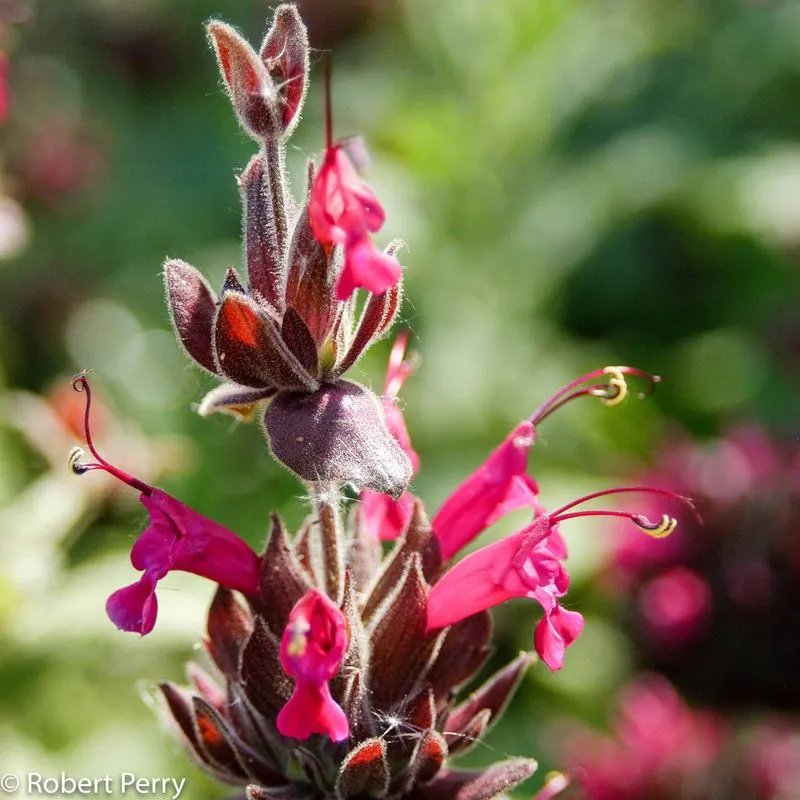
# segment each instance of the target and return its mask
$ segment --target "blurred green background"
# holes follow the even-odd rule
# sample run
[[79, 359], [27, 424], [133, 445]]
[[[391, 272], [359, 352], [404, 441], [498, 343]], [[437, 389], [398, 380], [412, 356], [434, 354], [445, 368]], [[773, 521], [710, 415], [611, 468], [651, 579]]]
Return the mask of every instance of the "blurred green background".
[[[405, 238], [406, 298], [403, 317], [423, 362], [402, 393], [409, 428], [424, 465], [413, 488], [434, 508], [514, 425], [570, 378], [608, 364], [632, 364], [665, 377], [654, 397], [612, 409], [588, 402], [566, 409], [544, 425], [531, 463], [548, 507], [614, 483], [653, 456], [654, 443], [672, 426], [709, 436], [740, 420], [759, 420], [778, 435], [796, 435], [800, 381], [800, 5], [792, 0], [526, 0], [435, 2], [431, 0], [310, 0], [299, 4], [311, 31], [315, 72], [303, 120], [288, 149], [297, 185], [324, 144], [320, 79], [324, 51], [333, 52], [335, 134], [364, 134], [374, 162], [369, 179], [389, 214], [379, 242]], [[260, 545], [272, 508], [296, 526], [306, 513], [301, 487], [269, 458], [258, 427], [196, 417], [192, 407], [215, 382], [187, 364], [170, 331], [159, 271], [166, 255], [185, 258], [218, 285], [227, 265], [241, 266], [239, 200], [234, 179], [254, 148], [235, 123], [201, 26], [218, 15], [259, 42], [270, 14], [264, 4], [250, 0], [43, 0], [35, 6], [6, 2], [2, 45], [10, 60], [11, 111], [2, 126], [0, 207], [0, 768], [21, 771], [188, 776], [188, 800], [225, 796], [187, 761], [139, 698], [156, 679], [178, 679], [202, 632], [212, 587], [191, 576], [170, 576], [163, 586], [158, 627], [144, 640], [116, 631], [103, 614], [106, 595], [135, 578], [126, 555], [146, 516], [133, 495], [99, 474], [77, 479], [65, 467], [69, 446], [79, 443], [69, 374], [91, 366], [96, 394], [107, 407], [95, 434], [106, 456]], [[537, 665], [502, 724], [466, 761], [485, 764], [506, 755], [534, 755], [543, 769], [517, 796], [529, 796], [552, 761], [546, 723], [564, 712], [595, 722], [605, 718], [609, 694], [631, 670], [630, 650], [607, 601], [591, 585], [605, 542], [596, 524], [570, 527], [572, 606], [587, 614], [587, 628], [556, 676]], [[530, 645], [538, 609], [523, 601], [497, 611], [498, 665]], [[381, 386], [388, 343], [367, 357], [355, 379]]]

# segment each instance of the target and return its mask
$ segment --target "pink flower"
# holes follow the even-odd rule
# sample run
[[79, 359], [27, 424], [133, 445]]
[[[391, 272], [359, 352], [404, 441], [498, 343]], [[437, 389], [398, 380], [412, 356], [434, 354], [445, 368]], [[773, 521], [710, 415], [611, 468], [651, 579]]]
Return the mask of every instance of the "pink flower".
[[[615, 516], [625, 518], [656, 538], [668, 535], [678, 523], [665, 515], [657, 524], [640, 515], [622, 511], [606, 510], [572, 511], [579, 504], [609, 495], [634, 492], [652, 493], [676, 497], [667, 491], [645, 487], [623, 487], [587, 495], [552, 512], [541, 511], [529, 526], [499, 541], [475, 551], [459, 562], [432, 586], [428, 600], [428, 630], [437, 630], [513, 598], [528, 597], [535, 599], [544, 610], [544, 616], [537, 626], [534, 636], [535, 649], [552, 671], [562, 668], [566, 648], [575, 641], [583, 627], [583, 618], [579, 613], [563, 609], [558, 600], [566, 594], [569, 578], [563, 563], [567, 555], [566, 546], [557, 529], [558, 523], [579, 517], [600, 516]], [[481, 496], [476, 495], [476, 504], [481, 504]]]
[[435, 630], [455, 623], [467, 617], [513, 598], [526, 597], [536, 599], [546, 614], [537, 627], [534, 639], [537, 652], [553, 671], [561, 668], [566, 647], [574, 641], [584, 626], [582, 615], [561, 608], [557, 600], [567, 592], [569, 577], [561, 561], [566, 557], [566, 547], [550, 515], [542, 512], [530, 526], [469, 555], [455, 565], [432, 587], [427, 604], [429, 630]]
[[310, 590], [295, 605], [291, 612], [281, 640], [280, 658], [284, 671], [296, 681], [292, 696], [279, 713], [277, 720], [278, 730], [285, 736], [303, 740], [316, 733], [328, 736], [335, 742], [349, 738], [349, 723], [341, 707], [332, 699], [328, 683], [337, 673], [349, 642], [343, 614], [326, 595], [317, 590]]
[[526, 421], [519, 424], [479, 468], [457, 488], [444, 503], [432, 520], [432, 526], [445, 560], [450, 558], [490, 525], [511, 511], [529, 505], [535, 508], [538, 488], [534, 480], [527, 475], [527, 464], [528, 454], [535, 440], [535, 429], [532, 422]]
[[398, 538], [405, 529], [413, 512], [414, 506], [413, 495], [407, 490], [396, 500], [387, 494], [364, 489], [359, 496], [360, 503], [358, 511], [360, 521], [373, 536], [383, 541], [392, 541]]
[[149, 493], [143, 492], [139, 497], [150, 516], [150, 524], [137, 540], [131, 551], [131, 562], [134, 568], [144, 572], [140, 580], [113, 593], [107, 601], [106, 608], [109, 618], [120, 629], [145, 635], [151, 631], [155, 623], [157, 611], [156, 584], [172, 570], [190, 572], [251, 596], [258, 596], [260, 565], [258, 556], [244, 541], [226, 528], [207, 518], [160, 490], [152, 488]]
[[[419, 457], [412, 445], [402, 412], [396, 402], [398, 394], [403, 384], [413, 370], [413, 366], [403, 358], [408, 340], [408, 331], [404, 331], [397, 338], [391, 352], [387, 372], [382, 399], [385, 421], [390, 432], [411, 461], [414, 475], [418, 471], [420, 463]], [[389, 495], [368, 490], [360, 492], [360, 506], [359, 511], [362, 522], [375, 537], [384, 540], [395, 540], [405, 528], [413, 511], [414, 503], [411, 493], [406, 490], [397, 501]]]
[[7, 58], [4, 53], [0, 50], [0, 124], [4, 121], [7, 115], [9, 106], [9, 99], [7, 82], [8, 78], [8, 63]]
[[704, 630], [709, 620], [712, 604], [712, 594], [708, 583], [694, 571], [682, 566], [674, 566], [655, 576], [643, 586], [638, 595], [638, 605], [651, 633], [664, 645], [683, 644], [695, 640]]
[[[613, 740], [585, 730], [570, 736], [567, 757], [570, 767], [580, 772], [582, 785], [588, 797], [594, 800], [624, 800], [661, 795], [666, 787], [703, 786], [724, 745], [728, 733], [721, 720], [707, 712], [695, 711], [688, 707], [669, 683], [658, 675], [643, 675], [625, 688], [620, 699]], [[707, 796], [700, 790], [696, 796]]]
[[397, 284], [402, 274], [401, 266], [397, 259], [382, 252], [374, 245], [369, 234], [380, 229], [385, 219], [385, 211], [370, 188], [359, 179], [342, 146], [328, 143], [322, 164], [312, 186], [309, 204], [309, 220], [315, 236], [324, 246], [341, 245], [344, 249], [344, 265], [337, 284], [337, 297], [343, 301], [348, 300], [357, 288], [362, 287], [375, 294], [382, 294]]
[[144, 572], [138, 581], [113, 593], [108, 599], [106, 609], [111, 620], [119, 629], [146, 635], [153, 629], [157, 614], [157, 600], [155, 592], [157, 583], [173, 570], [190, 572], [210, 579], [230, 589], [237, 590], [254, 597], [259, 595], [260, 559], [247, 543], [224, 527], [200, 514], [169, 495], [129, 475], [103, 459], [95, 449], [89, 428], [89, 417], [91, 405], [91, 391], [85, 376], [81, 375], [73, 382], [76, 390], [85, 391], [87, 396], [84, 424], [86, 442], [97, 463], [80, 463], [81, 450], [74, 451], [71, 460], [72, 469], [79, 474], [98, 469], [106, 472], [139, 491], [141, 501], [150, 515], [150, 524], [137, 540], [131, 551], [131, 561], [135, 569]]

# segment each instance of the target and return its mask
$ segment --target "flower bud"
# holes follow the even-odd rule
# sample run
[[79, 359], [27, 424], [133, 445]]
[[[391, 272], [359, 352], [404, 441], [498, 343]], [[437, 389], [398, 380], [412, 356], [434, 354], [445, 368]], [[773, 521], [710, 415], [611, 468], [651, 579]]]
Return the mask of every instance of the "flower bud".
[[283, 133], [282, 110], [282, 100], [267, 67], [249, 44], [230, 26], [214, 19], [207, 26], [209, 37], [216, 53], [221, 73], [235, 111], [242, 126], [253, 138], [273, 139]]
[[283, 4], [276, 9], [272, 25], [262, 45], [260, 55], [269, 72], [282, 103], [281, 118], [285, 136], [289, 136], [299, 120], [307, 88], [308, 68], [308, 38], [306, 29], [296, 7], [291, 4]]

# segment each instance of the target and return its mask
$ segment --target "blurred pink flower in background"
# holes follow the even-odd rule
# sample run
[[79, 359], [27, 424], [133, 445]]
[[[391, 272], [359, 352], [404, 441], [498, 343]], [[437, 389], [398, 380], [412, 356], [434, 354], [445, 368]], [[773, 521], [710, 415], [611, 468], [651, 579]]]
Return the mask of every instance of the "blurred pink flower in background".
[[759, 427], [742, 427], [704, 446], [686, 439], [669, 446], [658, 459], [656, 470], [645, 477], [646, 481], [694, 499], [703, 522], [687, 519], [667, 541], [655, 543], [620, 526], [616, 532], [611, 565], [603, 584], [622, 599], [623, 619], [637, 647], [640, 666], [664, 673], [692, 698], [719, 707], [771, 707], [783, 710], [800, 708], [800, 688], [795, 677], [800, 670], [800, 620], [787, 611], [800, 605], [800, 448], [794, 443], [780, 444]]
[[0, 123], [4, 122], [8, 112], [9, 103], [8, 84], [7, 86], [8, 76], [8, 61], [4, 52], [0, 51]]
[[[584, 729], [573, 730], [564, 748], [564, 759], [569, 770], [579, 777], [584, 796], [593, 800], [651, 800], [655, 798], [709, 798], [699, 788], [705, 785], [715, 760], [719, 757], [727, 734], [727, 724], [713, 713], [695, 711], [688, 707], [669, 683], [658, 675], [642, 675], [626, 687], [621, 694], [610, 737]], [[687, 788], [685, 794], [671, 790], [676, 786]]]

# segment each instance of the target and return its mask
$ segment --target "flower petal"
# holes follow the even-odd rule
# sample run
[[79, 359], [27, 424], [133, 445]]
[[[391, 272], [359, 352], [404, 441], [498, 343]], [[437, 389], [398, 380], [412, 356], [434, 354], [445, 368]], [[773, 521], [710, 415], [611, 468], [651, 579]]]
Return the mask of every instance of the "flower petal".
[[528, 454], [535, 440], [535, 428], [530, 422], [526, 421], [518, 425], [484, 463], [452, 493], [433, 518], [432, 525], [440, 544], [445, 560], [450, 558], [498, 518], [499, 511], [507, 512], [528, 503], [534, 504], [536, 485], [527, 475], [527, 462]]
[[291, 697], [278, 714], [277, 727], [283, 736], [304, 740], [316, 733], [329, 736], [333, 741], [341, 741], [349, 737], [349, 723], [341, 707], [332, 699], [327, 682], [319, 686], [305, 681], [298, 681]]
[[510, 565], [520, 549], [522, 537], [519, 532], [478, 550], [461, 560], [438, 580], [431, 589], [427, 606], [428, 630], [435, 630], [455, 623], [480, 611], [490, 608], [515, 597], [525, 597], [531, 592]]
[[405, 491], [397, 501], [389, 495], [368, 490], [360, 492], [359, 501], [359, 509], [360, 519], [372, 536], [383, 541], [391, 541], [397, 539], [406, 528], [414, 510], [414, 499], [410, 492]]
[[143, 636], [151, 632], [155, 624], [157, 613], [157, 600], [155, 592], [156, 581], [146, 572], [139, 581], [116, 591], [107, 599], [106, 610], [110, 619], [120, 630], [137, 633]]
[[402, 275], [402, 267], [396, 258], [380, 251], [365, 233], [356, 238], [349, 238], [345, 246], [345, 262], [337, 283], [337, 298], [341, 301], [347, 301], [357, 288], [363, 288], [377, 295], [383, 294], [398, 283]]
[[577, 637], [584, 628], [584, 619], [580, 613], [563, 609], [556, 601], [552, 610], [544, 616], [535, 629], [534, 640], [536, 651], [551, 670], [555, 671], [561, 669], [566, 649]]
[[258, 556], [243, 540], [223, 526], [202, 515], [161, 490], [154, 489], [150, 497], [144, 494], [139, 498], [150, 514], [150, 525], [138, 539], [131, 552], [131, 560], [135, 568], [149, 572], [158, 580], [171, 570], [181, 570], [202, 576], [229, 588], [251, 596], [258, 596], [261, 566]]

